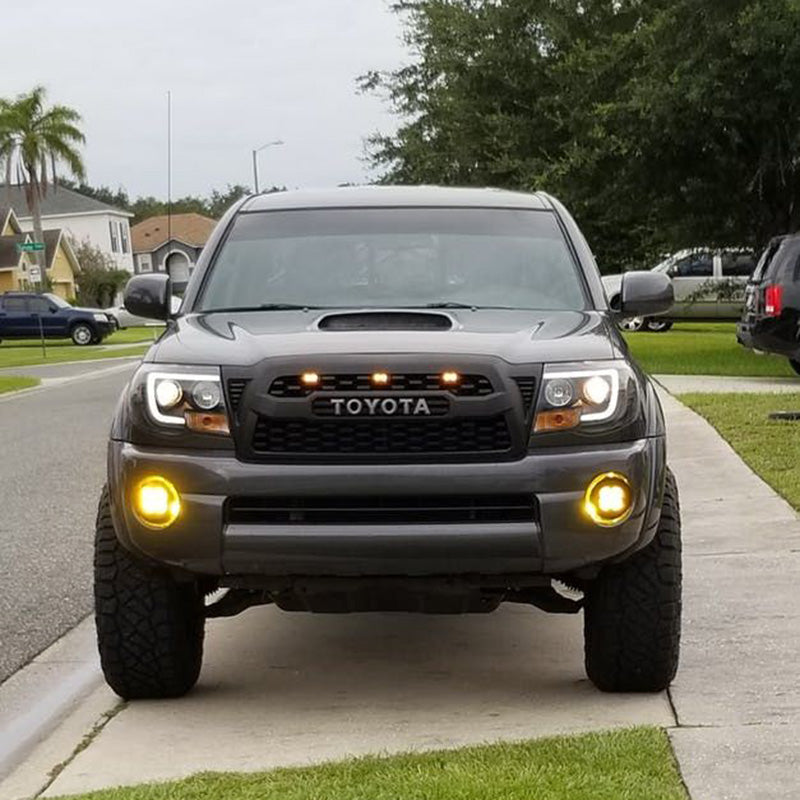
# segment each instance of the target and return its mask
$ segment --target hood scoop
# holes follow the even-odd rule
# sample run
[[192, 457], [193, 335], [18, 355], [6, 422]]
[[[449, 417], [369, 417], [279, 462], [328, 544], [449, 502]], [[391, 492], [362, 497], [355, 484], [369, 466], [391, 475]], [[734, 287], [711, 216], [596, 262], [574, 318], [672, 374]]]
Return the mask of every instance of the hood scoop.
[[319, 330], [341, 331], [370, 330], [375, 331], [416, 330], [441, 331], [451, 330], [454, 326], [452, 318], [446, 314], [429, 312], [397, 311], [379, 311], [338, 312], [329, 314], [321, 318], [317, 324]]

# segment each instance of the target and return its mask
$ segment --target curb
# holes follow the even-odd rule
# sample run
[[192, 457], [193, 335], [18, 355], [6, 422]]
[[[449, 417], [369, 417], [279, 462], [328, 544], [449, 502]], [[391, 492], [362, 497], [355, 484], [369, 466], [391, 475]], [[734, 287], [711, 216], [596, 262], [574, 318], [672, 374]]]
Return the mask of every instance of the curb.
[[92, 617], [88, 617], [0, 685], [0, 782], [8, 777], [26, 758], [87, 696], [101, 685], [102, 679], [98, 657], [94, 648], [94, 629]]

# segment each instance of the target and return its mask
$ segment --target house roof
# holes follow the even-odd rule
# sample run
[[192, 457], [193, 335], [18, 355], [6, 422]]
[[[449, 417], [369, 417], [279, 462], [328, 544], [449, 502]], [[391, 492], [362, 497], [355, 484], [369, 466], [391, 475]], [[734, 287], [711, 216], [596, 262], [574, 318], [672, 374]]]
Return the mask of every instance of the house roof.
[[[43, 231], [45, 250], [45, 269], [50, 270], [53, 266], [54, 259], [60, 242], [65, 250], [75, 272], [79, 265], [67, 237], [62, 238], [62, 229], [51, 229]], [[33, 233], [27, 232], [20, 234], [5, 236], [0, 236], [0, 269], [18, 266], [20, 255], [15, 245], [24, 243], [33, 239]]]
[[150, 252], [159, 248], [169, 241], [175, 240], [194, 247], [203, 247], [210, 236], [216, 224], [215, 220], [197, 213], [173, 214], [171, 220], [165, 215], [151, 217], [135, 225], [131, 229], [132, 248], [134, 253], [143, 252]]
[[[42, 200], [41, 209], [43, 217], [63, 215], [67, 216], [102, 213], [115, 213], [130, 217], [132, 214], [93, 198], [81, 194], [65, 187], [60, 186], [56, 188], [50, 187], [46, 195]], [[21, 185], [0, 185], [0, 203], [6, 206], [10, 203], [16, 214], [21, 219], [26, 219], [30, 217], [25, 194], [25, 187]]]
[[17, 233], [22, 232], [17, 217], [14, 211], [10, 206], [4, 206], [0, 203], [0, 236], [10, 222], [12, 230]]

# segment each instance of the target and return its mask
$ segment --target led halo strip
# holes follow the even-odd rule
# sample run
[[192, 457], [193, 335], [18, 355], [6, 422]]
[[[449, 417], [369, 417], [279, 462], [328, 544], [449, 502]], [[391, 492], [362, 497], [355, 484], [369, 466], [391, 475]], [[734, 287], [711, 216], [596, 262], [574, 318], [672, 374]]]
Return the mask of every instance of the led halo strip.
[[220, 392], [222, 398], [222, 386], [219, 374], [201, 374], [155, 372], [147, 374], [146, 387], [146, 398], [148, 411], [153, 419], [161, 424], [177, 426], [186, 426], [185, 418], [172, 416], [161, 413], [155, 398], [155, 385], [158, 380], [173, 380], [177, 382], [188, 381], [202, 382], [200, 381], [215, 382], [220, 384]]
[[543, 382], [554, 379], [572, 379], [581, 378], [586, 379], [597, 376], [610, 378], [611, 392], [608, 401], [608, 406], [604, 411], [581, 415], [581, 422], [602, 421], [612, 416], [617, 406], [619, 394], [619, 373], [615, 368], [605, 370], [589, 370], [552, 373], [545, 371], [543, 378]]

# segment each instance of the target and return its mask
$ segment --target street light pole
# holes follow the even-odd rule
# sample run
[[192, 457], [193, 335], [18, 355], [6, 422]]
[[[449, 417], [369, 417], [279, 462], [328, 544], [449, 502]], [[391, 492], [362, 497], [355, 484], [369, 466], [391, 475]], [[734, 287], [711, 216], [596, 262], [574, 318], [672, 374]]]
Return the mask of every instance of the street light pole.
[[281, 140], [275, 140], [253, 150], [252, 153], [253, 168], [254, 190], [256, 194], [260, 194], [258, 163], [258, 153], [263, 150], [272, 146], [279, 146], [285, 143]]

